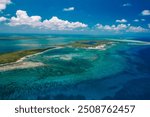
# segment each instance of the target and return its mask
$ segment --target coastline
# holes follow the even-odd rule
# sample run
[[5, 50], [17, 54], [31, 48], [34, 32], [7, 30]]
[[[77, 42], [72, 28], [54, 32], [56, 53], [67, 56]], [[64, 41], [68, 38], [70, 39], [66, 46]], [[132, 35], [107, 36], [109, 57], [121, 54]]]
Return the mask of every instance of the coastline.
[[49, 48], [45, 49], [41, 52], [38, 52], [34, 54], [28, 55], [25, 56], [14, 62], [7, 63], [3, 64], [0, 64], [0, 72], [12, 70], [17, 69], [34, 68], [33, 67], [45, 66], [43, 65], [46, 65], [41, 62], [37, 62], [25, 61], [24, 60], [30, 57], [38, 55], [50, 50], [59, 49], [63, 47], [52, 47], [54, 48]]
[[117, 39], [111, 39], [111, 40], [119, 42], [130, 43], [134, 43], [142, 45], [150, 45], [150, 42], [144, 41], [133, 40], [129, 39], [130, 40], [126, 39], [121, 40]]
[[32, 68], [42, 66], [44, 66], [44, 64], [40, 62], [21, 62], [17, 63], [13, 63], [8, 65], [2, 66], [0, 68], [0, 72], [8, 71], [18, 69]]
[[[32, 51], [31, 52], [29, 55], [28, 53], [22, 57], [19, 58], [18, 56], [18, 58], [16, 57], [17, 60], [16, 61], [4, 63], [0, 64], [0, 68], [2, 66], [13, 64], [16, 63], [21, 62], [27, 58], [30, 57], [41, 54], [46, 51], [51, 50], [49, 49], [54, 49], [57, 47], [51, 47], [53, 48], [40, 49], [30, 50], [26, 50], [20, 51], [9, 53], [5, 53], [1, 55], [0, 54], [0, 58], [2, 56], [6, 56], [4, 55], [8, 56], [15, 53], [17, 56], [17, 52], [19, 54], [25, 53], [23, 52], [30, 51], [28, 52]], [[33, 51], [33, 55], [32, 53]]]

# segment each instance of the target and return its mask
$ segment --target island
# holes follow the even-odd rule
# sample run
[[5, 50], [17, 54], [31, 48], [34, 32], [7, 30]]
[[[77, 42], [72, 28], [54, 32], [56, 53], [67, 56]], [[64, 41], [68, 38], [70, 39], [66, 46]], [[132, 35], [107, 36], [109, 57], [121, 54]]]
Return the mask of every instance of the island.
[[14, 52], [5, 53], [1, 53], [0, 56], [0, 64], [4, 64], [16, 62], [22, 58], [26, 56], [32, 55], [35, 54], [46, 51], [47, 50], [55, 48], [56, 47], [50, 47], [48, 48], [40, 49], [26, 50]]
[[76, 48], [92, 49], [98, 49], [103, 50], [107, 48], [105, 47], [108, 47], [118, 42], [114, 41], [108, 40], [96, 40], [88, 41], [90, 40], [85, 40], [83, 41], [78, 41], [71, 43], [65, 46]]

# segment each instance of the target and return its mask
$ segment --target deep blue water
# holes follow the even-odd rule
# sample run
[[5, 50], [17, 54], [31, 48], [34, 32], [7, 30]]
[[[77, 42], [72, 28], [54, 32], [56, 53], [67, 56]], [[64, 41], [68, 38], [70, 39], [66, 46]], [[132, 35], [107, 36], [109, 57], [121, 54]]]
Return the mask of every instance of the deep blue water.
[[[66, 99], [97, 99], [101, 99], [105, 100], [110, 99], [125, 100], [129, 99], [130, 100], [143, 100], [150, 99], [150, 45], [120, 44], [103, 51], [95, 50], [88, 50], [73, 48], [62, 48], [54, 50], [50, 50], [39, 55], [31, 57], [24, 61], [41, 62], [47, 65], [34, 68], [18, 69], [13, 70], [9, 71], [0, 71], [0, 99]], [[0, 52], [10, 52], [14, 51], [30, 49], [39, 48], [43, 48], [55, 45], [63, 44], [81, 40], [91, 40], [110, 39], [108, 38], [103, 38], [92, 36], [78, 36], [70, 35], [72, 36], [56, 35], [21, 35], [17, 36], [13, 35], [5, 35], [0, 37]], [[150, 38], [132, 38], [132, 40], [138, 40], [150, 42]]]

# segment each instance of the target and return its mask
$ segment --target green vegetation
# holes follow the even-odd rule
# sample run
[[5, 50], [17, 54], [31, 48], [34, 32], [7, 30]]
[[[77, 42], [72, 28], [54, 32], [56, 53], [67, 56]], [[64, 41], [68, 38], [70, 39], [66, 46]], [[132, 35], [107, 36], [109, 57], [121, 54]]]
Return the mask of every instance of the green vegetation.
[[100, 40], [96, 41], [78, 41], [67, 45], [70, 46], [77, 48], [82, 48], [95, 47], [99, 45], [104, 45], [102, 44], [110, 45], [115, 41], [103, 40]]
[[0, 64], [4, 64], [8, 63], [15, 62], [21, 58], [26, 56], [29, 55], [35, 54], [41, 52], [45, 51], [46, 50], [54, 48], [55, 47], [50, 47], [52, 48], [41, 49], [27, 50], [14, 52], [8, 53], [4, 53], [0, 54]]

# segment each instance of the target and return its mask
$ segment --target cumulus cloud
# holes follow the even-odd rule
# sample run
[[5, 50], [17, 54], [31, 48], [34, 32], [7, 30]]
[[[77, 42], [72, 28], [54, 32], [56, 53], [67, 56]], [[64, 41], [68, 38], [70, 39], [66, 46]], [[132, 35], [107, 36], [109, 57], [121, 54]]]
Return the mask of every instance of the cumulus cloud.
[[43, 26], [49, 29], [54, 30], [70, 30], [78, 28], [86, 28], [87, 26], [88, 25], [78, 22], [70, 22], [66, 20], [62, 20], [56, 17], [52, 17], [52, 18], [48, 20], [44, 20], [43, 22]]
[[150, 15], [150, 10], [143, 10], [141, 14], [144, 16], [146, 16]]
[[10, 20], [10, 21], [9, 25], [12, 26], [24, 25], [28, 25], [34, 27], [42, 25], [41, 24], [41, 17], [39, 16], [30, 16], [32, 17], [28, 16], [28, 15], [26, 11], [18, 10], [16, 13], [16, 17], [12, 17]]
[[132, 21], [136, 22], [140, 22], [139, 21], [138, 19], [136, 19]]
[[128, 26], [124, 24], [120, 24], [116, 26], [117, 25], [111, 25], [113, 26], [107, 25], [98, 24], [95, 26], [99, 29], [106, 31], [118, 31], [116, 32], [123, 30], [125, 30], [127, 27]]
[[122, 19], [120, 20], [116, 20], [116, 22], [121, 23], [126, 23], [128, 21], [126, 19]]
[[85, 28], [89, 26], [85, 24], [80, 22], [70, 22], [66, 20], [62, 20], [55, 16], [48, 20], [47, 19], [43, 21], [42, 22], [42, 18], [39, 16], [29, 16], [26, 11], [18, 10], [16, 13], [16, 17], [13, 17], [11, 18], [9, 23], [7, 23], [11, 26], [16, 26], [27, 25], [33, 27], [43, 28], [53, 30], [71, 30], [79, 28]]
[[3, 22], [7, 20], [7, 18], [5, 17], [0, 17], [0, 22]]
[[108, 25], [97, 24], [96, 27], [101, 30], [104, 31], [109, 31], [113, 32], [111, 31], [116, 32], [146, 32], [150, 30], [144, 28], [140, 26], [135, 27], [137, 26], [132, 26], [129, 24], [125, 25], [127, 24], [110, 25], [112, 26]]
[[76, 9], [74, 7], [70, 7], [68, 8], [64, 8], [63, 11], [74, 11]]
[[147, 32], [149, 30], [147, 29], [146, 29], [140, 26], [134, 27], [136, 26], [130, 26], [127, 31], [128, 32]]
[[126, 3], [121, 6], [126, 7], [132, 6], [131, 3]]
[[11, 0], [0, 0], [0, 11], [6, 9], [6, 6], [9, 4], [11, 4]]

